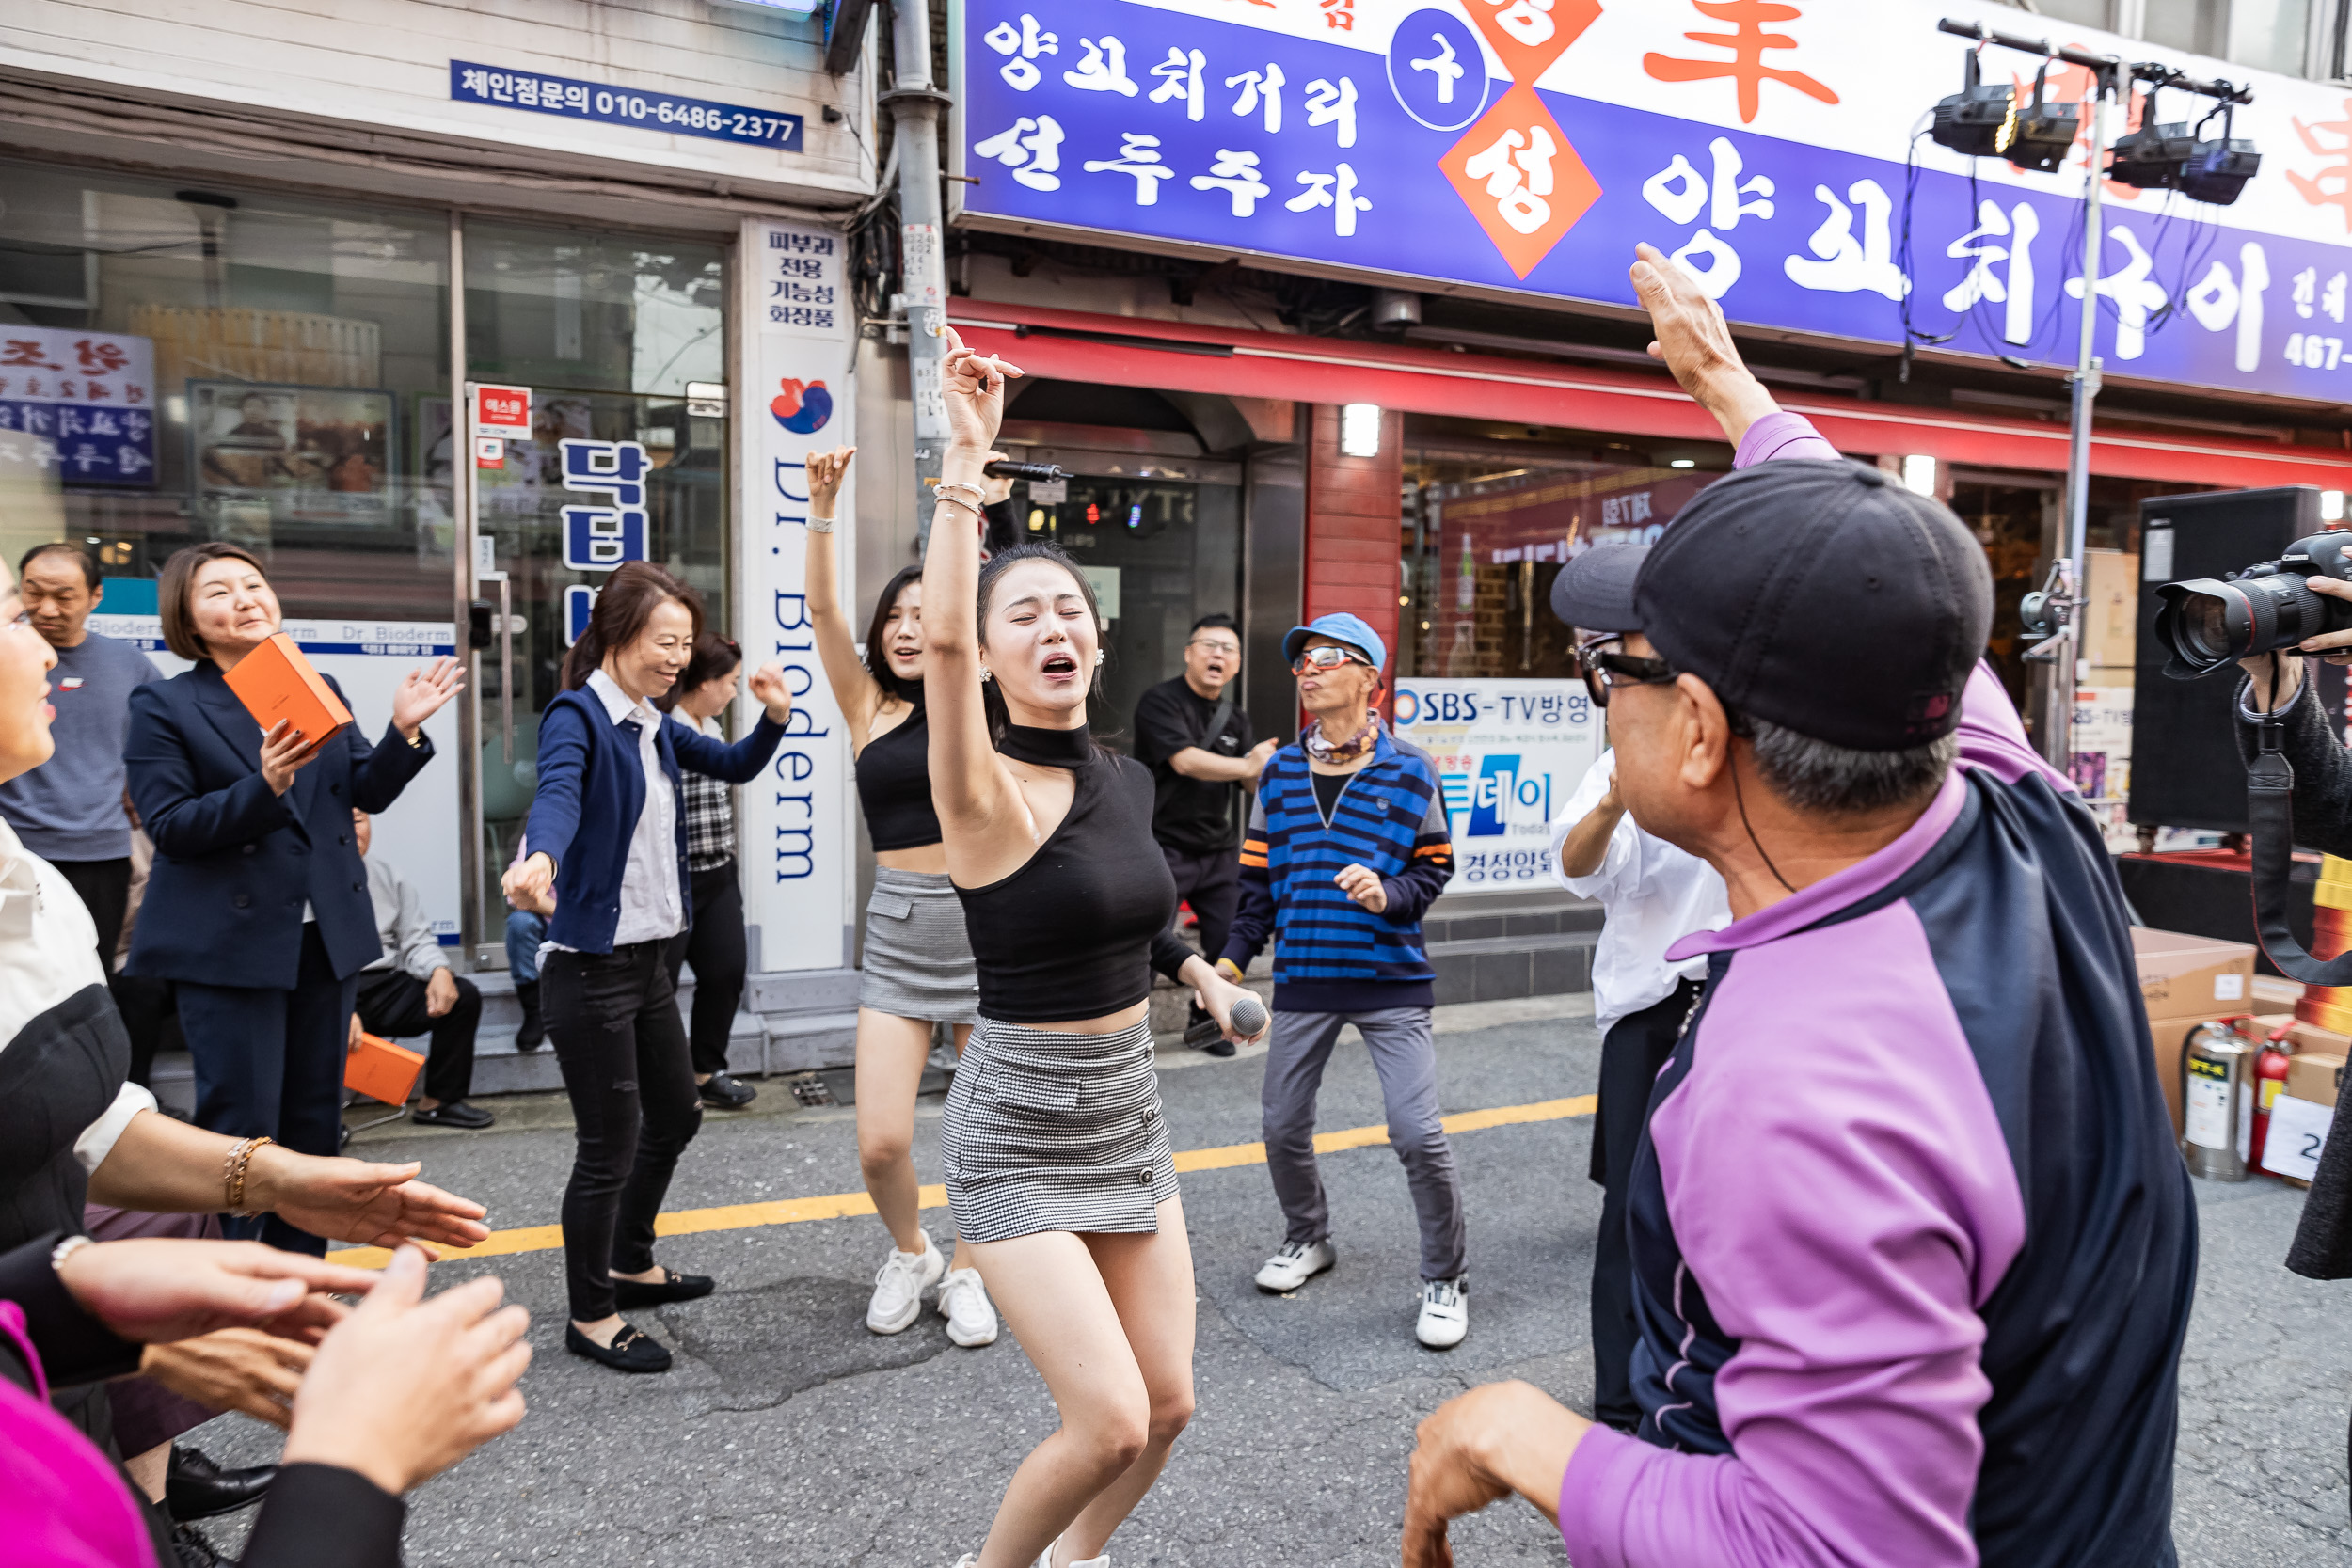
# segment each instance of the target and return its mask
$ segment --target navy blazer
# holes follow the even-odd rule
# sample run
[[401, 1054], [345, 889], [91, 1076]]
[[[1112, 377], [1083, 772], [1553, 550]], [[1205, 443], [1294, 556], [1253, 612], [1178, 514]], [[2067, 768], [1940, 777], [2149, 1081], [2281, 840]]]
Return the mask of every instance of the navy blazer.
[[273, 793], [259, 768], [262, 730], [209, 658], [178, 676], [135, 688], [132, 694], [125, 757], [129, 791], [156, 851], [125, 973], [220, 986], [292, 990], [297, 981], [307, 900], [337, 976], [347, 977], [382, 955], [362, 859], [353, 843], [352, 809], [383, 812], [434, 753], [428, 736], [413, 747], [389, 726], [382, 743], [372, 746], [355, 724], [326, 743], [282, 796]]
[[[596, 694], [584, 689], [560, 692], [543, 712], [536, 755], [536, 792], [526, 827], [525, 845], [530, 853], [547, 852], [556, 863], [555, 907], [547, 936], [551, 942], [588, 953], [612, 952], [630, 839], [645, 802], [646, 781], [639, 756], [640, 726], [632, 718], [615, 725]], [[675, 790], [680, 783], [680, 767], [732, 784], [747, 783], [759, 775], [781, 743], [785, 729], [763, 712], [753, 731], [730, 746], [665, 715], [656, 737], [658, 760]], [[683, 800], [675, 814], [679, 899], [690, 927], [693, 917]]]

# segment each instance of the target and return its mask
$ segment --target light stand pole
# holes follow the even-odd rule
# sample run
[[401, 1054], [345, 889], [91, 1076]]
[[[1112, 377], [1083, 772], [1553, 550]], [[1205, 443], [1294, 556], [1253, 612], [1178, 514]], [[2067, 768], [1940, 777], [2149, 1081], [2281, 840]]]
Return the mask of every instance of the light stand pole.
[[2072, 396], [2067, 501], [2068, 515], [2066, 552], [2054, 561], [2043, 599], [2044, 610], [2056, 626], [2052, 636], [2027, 652], [2026, 659], [2044, 662], [2046, 700], [2041, 739], [2044, 759], [2062, 772], [2071, 772], [2072, 729], [2077, 682], [2087, 541], [2090, 441], [2094, 403], [2100, 388], [2101, 361], [2093, 356], [2103, 234], [2103, 205], [2108, 100], [2115, 89], [2116, 60], [2094, 71], [2091, 132], [2087, 166], [2088, 194], [2081, 283], [2082, 298], [2076, 371], [2070, 378]]

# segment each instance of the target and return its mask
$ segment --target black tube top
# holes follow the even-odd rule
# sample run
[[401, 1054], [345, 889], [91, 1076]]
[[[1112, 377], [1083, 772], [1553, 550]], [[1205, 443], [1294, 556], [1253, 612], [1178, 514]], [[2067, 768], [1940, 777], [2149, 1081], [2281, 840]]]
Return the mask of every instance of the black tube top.
[[977, 968], [981, 1016], [1009, 1022], [1071, 1022], [1114, 1014], [1147, 998], [1154, 968], [1173, 978], [1191, 950], [1169, 931], [1177, 902], [1175, 883], [1150, 829], [1154, 789], [1151, 773], [1129, 757], [1100, 753], [1073, 770], [1076, 789], [1068, 815], [1025, 864], [1009, 876], [979, 889], [958, 888]]
[[943, 835], [931, 797], [928, 769], [928, 730], [925, 711], [921, 706], [891, 731], [868, 742], [856, 757], [856, 783], [873, 849], [880, 851], [922, 847], [942, 843]]

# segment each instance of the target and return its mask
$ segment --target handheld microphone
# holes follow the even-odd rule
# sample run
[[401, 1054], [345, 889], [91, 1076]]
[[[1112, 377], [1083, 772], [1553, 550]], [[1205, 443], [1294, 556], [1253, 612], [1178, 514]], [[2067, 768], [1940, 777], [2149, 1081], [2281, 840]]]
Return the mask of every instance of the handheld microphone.
[[1230, 1017], [1233, 1030], [1247, 1038], [1254, 1038], [1264, 1030], [1268, 1022], [1268, 1016], [1264, 1006], [1252, 994], [1238, 1000], [1232, 1006]]
[[985, 477], [1020, 479], [1047, 482], [1075, 477], [1070, 471], [1052, 464], [1037, 464], [1007, 460], [996, 460], [986, 464], [982, 470]]

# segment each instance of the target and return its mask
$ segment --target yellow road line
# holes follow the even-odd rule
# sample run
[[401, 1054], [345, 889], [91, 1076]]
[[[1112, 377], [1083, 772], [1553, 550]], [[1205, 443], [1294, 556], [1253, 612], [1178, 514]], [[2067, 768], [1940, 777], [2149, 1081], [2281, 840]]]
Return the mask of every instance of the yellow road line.
[[[876, 1209], [864, 1191], [666, 1212], [657, 1217], [656, 1234], [665, 1236], [778, 1226], [871, 1214]], [[1530, 1103], [1461, 1113], [1441, 1118], [1446, 1132], [1459, 1133], [1503, 1126], [1581, 1117], [1596, 1112], [1597, 1096], [1583, 1095]], [[560, 1226], [548, 1225], [496, 1231], [470, 1250], [449, 1253], [452, 1258], [475, 1259], [559, 1249], [563, 1244]], [[1178, 1151], [1173, 1161], [1179, 1173], [1263, 1164], [1266, 1153], [1263, 1143], [1248, 1143]], [[1319, 1153], [1385, 1145], [1389, 1137], [1384, 1125], [1370, 1125], [1317, 1134], [1313, 1145]], [[365, 1247], [330, 1252], [329, 1261], [362, 1268], [381, 1267], [390, 1257], [385, 1248]], [[918, 1202], [928, 1210], [947, 1205], [944, 1184], [921, 1186]]]

